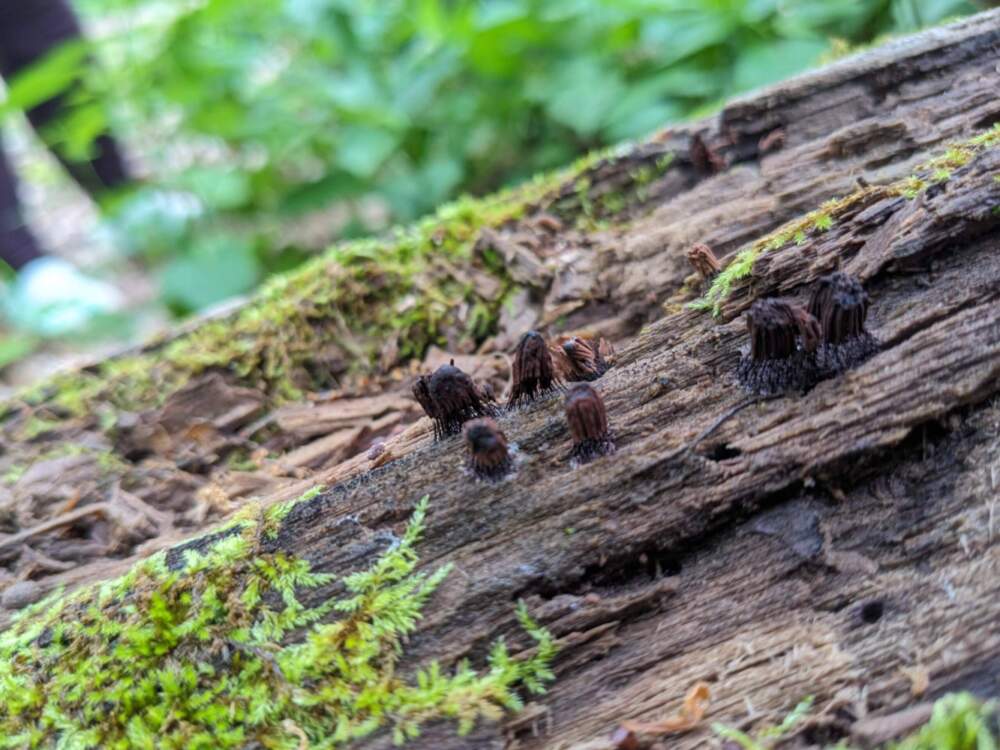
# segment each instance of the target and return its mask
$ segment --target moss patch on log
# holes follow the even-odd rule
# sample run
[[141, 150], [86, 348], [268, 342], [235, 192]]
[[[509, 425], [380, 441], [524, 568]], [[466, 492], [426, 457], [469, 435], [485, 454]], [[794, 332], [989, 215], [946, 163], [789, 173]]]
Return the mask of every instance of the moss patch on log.
[[480, 339], [493, 331], [503, 299], [513, 283], [499, 269], [482, 269], [500, 277], [501, 293], [494, 299], [482, 299], [466, 280], [445, 273], [429, 274], [432, 263], [469, 262], [480, 229], [520, 218], [548, 193], [605, 156], [599, 153], [583, 158], [569, 169], [543, 176], [521, 186], [480, 199], [464, 198], [440, 208], [436, 214], [381, 238], [369, 238], [338, 244], [321, 256], [290, 273], [273, 277], [236, 313], [204, 322], [185, 334], [147, 346], [144, 352], [112, 358], [88, 370], [57, 375], [25, 392], [7, 406], [7, 411], [21, 402], [34, 406], [44, 404], [58, 414], [75, 416], [98, 411], [100, 404], [132, 410], [154, 406], [196, 374], [213, 368], [233, 373], [249, 385], [259, 387], [281, 400], [300, 396], [303, 365], [316, 359], [318, 352], [334, 344], [357, 370], [365, 370], [378, 358], [378, 343], [398, 335], [400, 360], [421, 355], [429, 344], [442, 343], [441, 328], [461, 302], [474, 307]]
[[[995, 701], [983, 702], [967, 691], [945, 694], [934, 703], [930, 719], [914, 733], [902, 740], [884, 745], [885, 750], [996, 750], [1000, 744], [994, 730], [998, 707]], [[770, 750], [793, 738], [809, 714], [813, 701], [811, 697], [800, 702], [779, 724], [764, 727], [751, 734], [720, 724], [712, 724], [712, 730], [717, 736], [732, 743], [743, 750]], [[846, 739], [833, 746], [829, 746], [829, 750], [855, 750], [855, 746]]]
[[[114, 357], [83, 370], [57, 374], [0, 405], [0, 419], [26, 405], [44, 412], [28, 440], [58, 426], [68, 418], [92, 415], [105, 427], [112, 425], [118, 412], [152, 409], [200, 373], [216, 369], [236, 376], [241, 382], [268, 394], [275, 403], [301, 398], [302, 390], [329, 387], [334, 366], [365, 375], [377, 369], [382, 347], [394, 339], [397, 363], [421, 357], [431, 344], [447, 345], [446, 329], [457, 325], [456, 310], [465, 309], [464, 333], [476, 344], [495, 332], [503, 305], [517, 286], [501, 265], [475, 261], [473, 248], [481, 230], [514, 221], [537, 209], [554, 208], [567, 188], [577, 197], [588, 194], [593, 171], [631, 158], [631, 147], [592, 152], [567, 168], [538, 177], [522, 185], [479, 199], [464, 197], [439, 209], [434, 215], [384, 236], [341, 243], [297, 270], [270, 278], [247, 303], [231, 314], [204, 321], [188, 332], [149, 343], [142, 352]], [[672, 153], [658, 155], [652, 166], [642, 163], [629, 172], [618, 203], [603, 207], [602, 222], [611, 218], [612, 207], [623, 212], [645, 198], [643, 190], [670, 166]], [[493, 277], [500, 292], [486, 296], [471, 283], [475, 274]], [[562, 207], [562, 213], [590, 219], [580, 206]], [[607, 200], [603, 193], [593, 200]]]
[[913, 175], [888, 185], [861, 188], [844, 197], [824, 202], [819, 208], [785, 224], [773, 232], [759, 238], [737, 253], [716, 277], [703, 297], [689, 304], [690, 308], [720, 314], [722, 305], [729, 296], [735, 284], [751, 275], [756, 262], [763, 254], [776, 251], [791, 244], [800, 245], [805, 243], [810, 235], [827, 231], [833, 227], [837, 219], [859, 204], [875, 196], [897, 195], [912, 199], [934, 184], [938, 184], [950, 178], [953, 171], [967, 164], [978, 154], [987, 149], [1000, 146], [1000, 122], [988, 130], [961, 143], [952, 144], [940, 155], [919, 166]]
[[530, 658], [513, 659], [501, 639], [491, 648], [486, 671], [478, 672], [465, 660], [448, 672], [435, 662], [414, 670], [411, 679], [399, 675], [405, 637], [414, 630], [424, 604], [451, 569], [447, 565], [432, 572], [416, 572], [416, 550], [427, 509], [427, 497], [418, 503], [406, 531], [367, 569], [342, 578], [344, 594], [311, 608], [300, 603], [299, 591], [333, 583], [333, 575], [314, 570], [306, 560], [263, 549], [261, 543], [291, 507], [251, 508], [218, 531], [181, 549], [149, 558], [121, 578], [41, 602], [22, 615], [0, 639], [0, 748], [232, 748], [256, 742], [267, 748], [331, 748], [388, 728], [398, 744], [417, 736], [423, 723], [440, 717], [456, 720], [458, 733], [468, 732], [478, 719], [494, 719], [521, 706], [518, 687], [538, 694], [553, 676], [548, 666], [555, 650], [550, 634], [533, 622], [522, 603], [517, 610], [519, 622], [536, 642]]
[[996, 750], [1000, 744], [1000, 740], [994, 732], [998, 705], [994, 702], [982, 702], [969, 692], [947, 694], [935, 702], [931, 719], [919, 730], [907, 739], [891, 746], [891, 750]]

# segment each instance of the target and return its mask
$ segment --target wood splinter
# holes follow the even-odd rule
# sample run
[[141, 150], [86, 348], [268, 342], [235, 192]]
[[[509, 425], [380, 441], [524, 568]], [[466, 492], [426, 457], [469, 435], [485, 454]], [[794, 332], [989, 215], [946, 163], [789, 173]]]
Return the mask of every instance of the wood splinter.
[[704, 243], [697, 243], [688, 250], [687, 255], [689, 261], [694, 269], [699, 275], [704, 283], [710, 284], [721, 271], [722, 269], [721, 263], [710, 247]]
[[499, 481], [511, 471], [513, 464], [505, 435], [494, 420], [489, 418], [480, 418], [467, 423], [464, 429], [464, 436], [468, 455], [467, 460], [468, 467], [477, 478], [484, 481]]

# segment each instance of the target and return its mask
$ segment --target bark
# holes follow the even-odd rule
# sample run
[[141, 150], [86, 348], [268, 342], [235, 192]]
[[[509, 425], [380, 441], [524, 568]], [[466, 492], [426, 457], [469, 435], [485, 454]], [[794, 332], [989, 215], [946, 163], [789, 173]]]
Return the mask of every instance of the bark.
[[[691, 686], [706, 680], [713, 694], [707, 719], [739, 727], [780, 718], [808, 694], [817, 700], [801, 742], [820, 742], [849, 734], [854, 721], [890, 713], [958, 688], [1000, 696], [1000, 528], [996, 506], [1000, 497], [1000, 148], [985, 149], [911, 200], [879, 185], [909, 174], [948, 140], [967, 136], [1000, 120], [996, 51], [1000, 43], [1000, 10], [838, 63], [732, 104], [711, 120], [667, 133], [589, 170], [590, 201], [625, 189], [634, 198], [609, 229], [565, 228], [543, 243], [536, 215], [496, 230], [491, 240], [529, 248], [552, 269], [526, 297], [532, 325], [584, 326], [621, 342], [615, 366], [596, 383], [607, 405], [618, 453], [575, 467], [559, 394], [502, 416], [498, 423], [518, 449], [517, 472], [499, 485], [469, 483], [459, 438], [433, 443], [428, 420], [420, 420], [392, 442], [377, 468], [363, 455], [275, 489], [270, 497], [285, 498], [318, 481], [340, 481], [331, 490], [292, 509], [273, 544], [310, 560], [316, 568], [340, 574], [356, 570], [380, 552], [380, 532], [402, 527], [413, 503], [425, 493], [432, 499], [421, 559], [428, 568], [452, 561], [456, 568], [429, 602], [422, 625], [407, 647], [408, 661], [482, 659], [496, 636], [524, 646], [512, 610], [519, 598], [563, 643], [551, 691], [519, 717], [456, 739], [452, 725], [429, 728], [412, 746], [432, 748], [612, 748], [611, 732], [624, 720], [658, 721], [676, 714]], [[778, 293], [804, 301], [818, 277], [837, 267], [859, 277], [873, 299], [868, 325], [883, 349], [867, 362], [804, 393], [766, 400], [749, 398], [734, 381], [745, 332], [742, 315], [756, 297]], [[854, 191], [859, 177], [870, 184], [838, 213], [833, 228], [764, 255], [724, 302], [719, 319], [682, 306], [695, 295], [686, 250], [705, 241], [723, 257], [828, 199]], [[571, 219], [583, 211], [572, 183], [537, 210]], [[631, 174], [673, 153], [677, 166], [638, 188]], [[668, 740], [670, 748], [703, 747], [711, 735], [706, 723]], [[310, 438], [350, 429], [347, 419], [331, 411]], [[725, 164], [697, 158], [695, 132]], [[782, 131], [783, 146], [762, 154], [762, 139]], [[308, 415], [291, 409], [283, 418], [308, 422]], [[378, 737], [364, 747], [390, 747], [389, 737]], [[319, 588], [309, 604], [332, 594]]]

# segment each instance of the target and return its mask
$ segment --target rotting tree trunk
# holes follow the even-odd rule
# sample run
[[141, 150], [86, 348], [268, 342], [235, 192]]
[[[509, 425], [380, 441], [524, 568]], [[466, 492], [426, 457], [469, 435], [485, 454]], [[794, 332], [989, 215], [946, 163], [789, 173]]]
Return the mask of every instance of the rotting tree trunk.
[[[500, 424], [524, 456], [515, 478], [499, 486], [468, 485], [458, 439], [430, 445], [298, 507], [285, 521], [278, 544], [336, 571], [424, 492], [433, 502], [423, 553], [428, 566], [450, 561], [458, 568], [437, 593], [409, 655], [450, 659], [481, 653], [498, 634], [515, 632], [511, 603], [522, 597], [564, 644], [537, 738], [516, 719], [506, 737], [501, 728], [448, 744], [447, 730], [416, 743], [421, 746], [567, 748], [605, 736], [621, 719], [656, 719], [673, 713], [687, 690], [700, 679], [713, 683], [712, 719], [739, 724], [750, 700], [758, 718], [780, 716], [806, 695], [814, 695], [826, 721], [899, 708], [912, 700], [904, 667], [927, 670], [931, 695], [962, 687], [1000, 695], [1000, 549], [996, 524], [1000, 446], [1000, 236], [1000, 150], [993, 148], [914, 201], [874, 194], [834, 228], [799, 247], [775, 253], [754, 283], [759, 290], [802, 291], [834, 264], [864, 277], [873, 300], [870, 326], [885, 348], [869, 362], [802, 395], [764, 402], [740, 410], [689, 451], [685, 448], [747, 398], [732, 384], [749, 296], [738, 292], [726, 308], [728, 323], [689, 311], [668, 315], [639, 336], [600, 382], [618, 444], [618, 455], [573, 469], [560, 397], [503, 418]], [[671, 740], [670, 747], [696, 747], [707, 737], [702, 731]], [[365, 532], [340, 523], [349, 514]]]
[[[401, 524], [417, 497], [432, 497], [422, 564], [457, 566], [425, 608], [425, 620], [407, 648], [408, 660], [481, 658], [498, 634], [520, 644], [512, 604], [520, 598], [562, 642], [555, 683], [538, 704], [504, 726], [482, 726], [470, 737], [456, 738], [451, 724], [428, 729], [414, 747], [611, 748], [610, 731], [623, 719], [657, 720], [675, 712], [688, 688], [702, 679], [712, 684], [711, 720], [735, 725], [781, 717], [805, 695], [816, 696], [815, 740], [850, 730], [852, 720], [899, 709], [915, 701], [904, 669], [925, 670], [931, 682], [921, 701], [956, 688], [1000, 696], [1000, 527], [995, 508], [1000, 494], [1000, 148], [987, 148], [911, 200], [879, 187], [861, 191], [837, 216], [832, 229], [760, 257], [749, 280], [737, 282], [718, 319], [686, 309], [687, 246], [701, 240], [727, 254], [830, 198], [852, 192], [859, 177], [875, 186], [904, 176], [949, 139], [966, 137], [998, 121], [1000, 11], [842, 62], [730, 106], [713, 120], [659, 138], [589, 170], [589, 206], [580, 206], [575, 182], [541, 208], [568, 217], [584, 213], [601, 220], [601, 196], [632, 191], [623, 220], [606, 229], [565, 229], [537, 252], [556, 273], [523, 275], [530, 325], [588, 326], [623, 343], [615, 367], [599, 381], [619, 449], [617, 455], [574, 469], [560, 397], [507, 415], [499, 421], [521, 456], [515, 478], [496, 486], [469, 484], [457, 439], [434, 444], [423, 421], [389, 444], [390, 461], [373, 471], [364, 457], [285, 485], [271, 496], [292, 497], [303, 486], [366, 472], [293, 509], [274, 543], [335, 574], [355, 570], [379, 551], [378, 532]], [[863, 365], [808, 392], [735, 409], [747, 400], [732, 380], [745, 331], [741, 315], [757, 295], [779, 293], [803, 299], [818, 276], [838, 267], [861, 278], [873, 300], [869, 326], [884, 350]], [[537, 234], [528, 218], [488, 237], [513, 268]], [[731, 162], [717, 174], [685, 157], [694, 131]], [[677, 167], [638, 189], [632, 174], [668, 154], [679, 154]], [[705, 728], [669, 740], [671, 748], [698, 747], [710, 736]], [[781, 129], [783, 148], [761, 155], [760, 140]], [[634, 335], [665, 303], [667, 315]], [[364, 746], [389, 746], [386, 736]]]

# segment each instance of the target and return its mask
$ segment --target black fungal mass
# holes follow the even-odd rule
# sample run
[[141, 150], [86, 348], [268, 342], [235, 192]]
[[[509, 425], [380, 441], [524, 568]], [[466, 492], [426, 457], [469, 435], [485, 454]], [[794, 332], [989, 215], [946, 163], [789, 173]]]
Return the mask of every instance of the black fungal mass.
[[485, 417], [468, 422], [463, 430], [468, 456], [467, 461], [469, 468], [477, 478], [486, 481], [499, 481], [511, 471], [512, 463], [506, 438], [494, 420]]
[[598, 392], [590, 384], [582, 383], [570, 388], [565, 400], [565, 411], [573, 442], [572, 457], [581, 463], [585, 463], [597, 457], [614, 453], [615, 447], [609, 431], [608, 422], [605, 406]]
[[824, 375], [837, 374], [861, 363], [878, 351], [881, 345], [865, 328], [869, 304], [869, 297], [858, 280], [842, 272], [836, 272], [820, 278], [810, 301], [809, 310], [819, 323], [822, 333], [822, 343], [817, 350], [817, 362]]
[[512, 370], [512, 386], [507, 407], [513, 407], [530, 402], [558, 385], [558, 380], [555, 375], [552, 358], [545, 340], [540, 334], [534, 331], [528, 331], [520, 340], [516, 350]]
[[749, 392], [760, 395], [769, 395], [808, 390], [821, 378], [814, 351], [820, 346], [821, 328], [813, 316], [799, 305], [782, 299], [766, 298], [755, 301], [746, 315], [750, 344], [749, 349], [743, 351], [737, 372], [739, 382]]
[[496, 409], [484, 396], [481, 390], [477, 388], [470, 376], [454, 365], [453, 359], [451, 364], [442, 366], [429, 376], [422, 376], [413, 387], [413, 395], [429, 417], [434, 420], [435, 438], [439, 440], [459, 433], [464, 423], [477, 417], [494, 416]]

